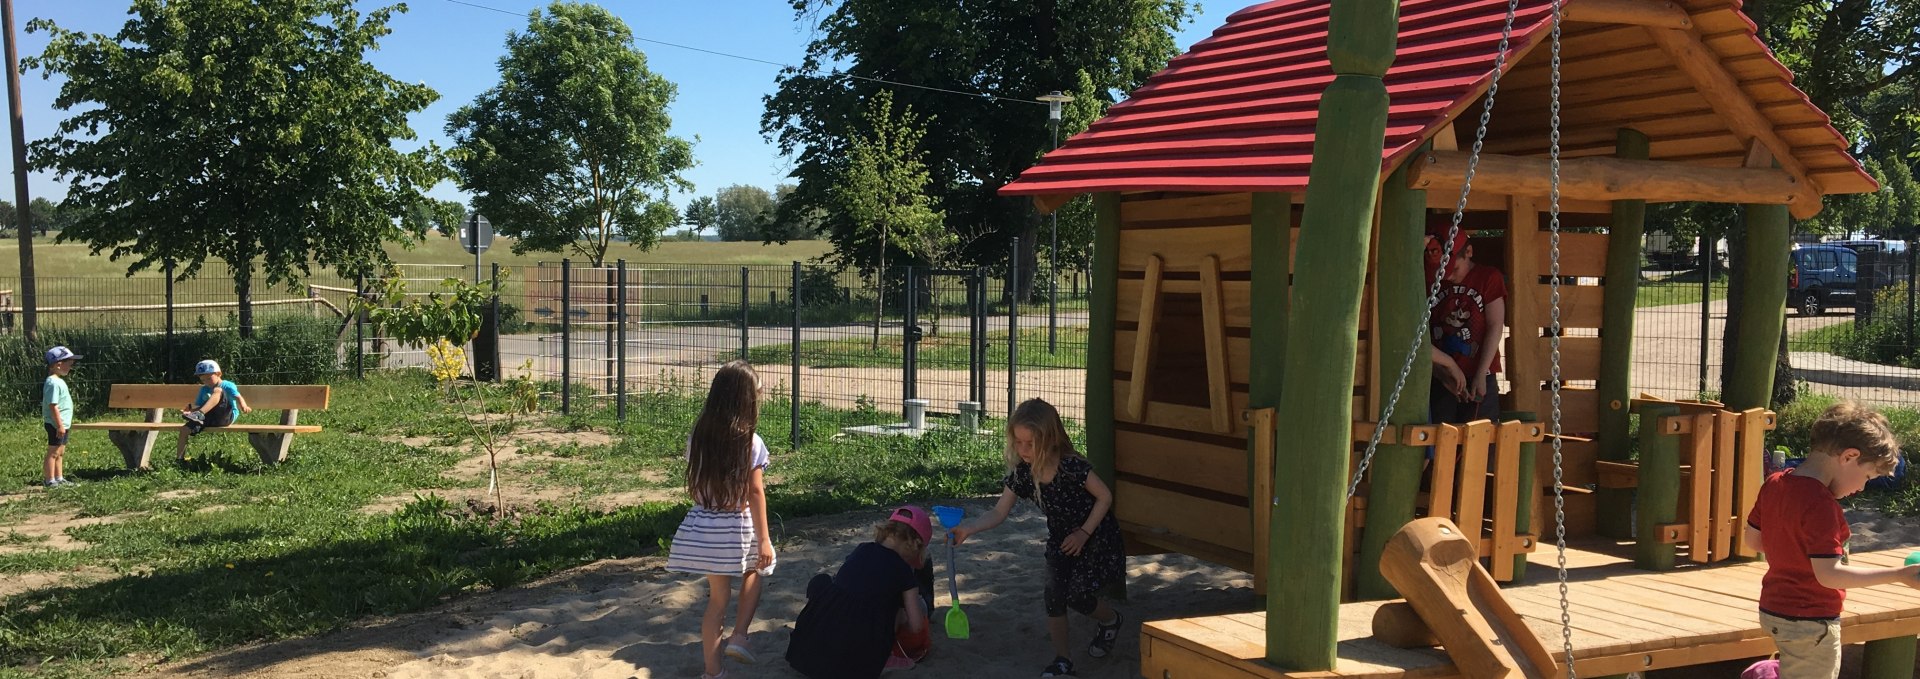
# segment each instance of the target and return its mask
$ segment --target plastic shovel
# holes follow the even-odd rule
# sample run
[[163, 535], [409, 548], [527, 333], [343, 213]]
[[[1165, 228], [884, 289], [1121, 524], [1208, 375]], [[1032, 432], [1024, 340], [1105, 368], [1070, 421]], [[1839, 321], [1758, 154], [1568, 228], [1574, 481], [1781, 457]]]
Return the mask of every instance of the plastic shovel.
[[956, 548], [952, 541], [952, 529], [958, 526], [965, 512], [960, 508], [935, 506], [934, 511], [942, 525], [949, 529], [948, 536], [948, 570], [950, 605], [945, 621], [947, 636], [952, 639], [966, 639], [970, 637], [970, 623], [961, 606], [957, 591], [956, 561], [955, 556]]

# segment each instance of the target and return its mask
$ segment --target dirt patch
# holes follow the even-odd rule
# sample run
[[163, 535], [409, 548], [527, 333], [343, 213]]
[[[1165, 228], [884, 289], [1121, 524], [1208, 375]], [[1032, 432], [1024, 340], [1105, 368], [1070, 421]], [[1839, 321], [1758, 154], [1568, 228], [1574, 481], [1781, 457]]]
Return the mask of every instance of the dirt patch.
[[[594, 511], [608, 512], [649, 502], [680, 502], [686, 498], [683, 488], [652, 488], [603, 494], [589, 497], [582, 496], [578, 489], [569, 487], [516, 487], [508, 484], [502, 491], [503, 499], [508, 506], [517, 510], [531, 507], [544, 501], [558, 505], [578, 504]], [[447, 500], [456, 506], [491, 507], [494, 503], [493, 496], [483, 487], [435, 490], [431, 493]], [[414, 501], [415, 494], [382, 497], [359, 508], [357, 512], [367, 515], [381, 515], [399, 510]], [[429, 494], [423, 490], [420, 495]]]
[[568, 431], [549, 429], [530, 429], [517, 432], [505, 439], [507, 443], [524, 447], [538, 446], [555, 447], [573, 445], [583, 448], [609, 446], [617, 442], [614, 437], [604, 432], [589, 430]]
[[382, 441], [398, 444], [413, 448], [429, 448], [441, 437], [431, 436], [400, 436], [384, 435], [376, 438]]
[[155, 495], [155, 499], [164, 501], [179, 500], [216, 492], [210, 489], [183, 489], [162, 492]]
[[0, 578], [0, 599], [31, 591], [54, 587], [68, 587], [82, 585], [107, 579], [116, 575], [113, 571], [100, 567], [83, 566], [70, 571], [51, 571], [10, 574], [4, 578]]
[[74, 538], [67, 532], [71, 529], [120, 522], [139, 514], [125, 514], [100, 517], [81, 517], [72, 512], [58, 512], [50, 514], [37, 516], [27, 523], [0, 529], [27, 537], [30, 543], [0, 545], [0, 554], [17, 553], [47, 549], [66, 551], [85, 549], [89, 544]]

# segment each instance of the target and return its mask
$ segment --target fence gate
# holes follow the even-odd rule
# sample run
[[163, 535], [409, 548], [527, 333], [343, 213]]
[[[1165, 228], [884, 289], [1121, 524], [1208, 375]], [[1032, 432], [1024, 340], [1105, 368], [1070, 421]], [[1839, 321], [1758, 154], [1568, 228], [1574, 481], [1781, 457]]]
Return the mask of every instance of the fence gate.
[[986, 397], [986, 320], [985, 271], [978, 269], [934, 269], [907, 267], [905, 271], [905, 321], [902, 328], [903, 398], [928, 400], [929, 411], [953, 412], [977, 427]]

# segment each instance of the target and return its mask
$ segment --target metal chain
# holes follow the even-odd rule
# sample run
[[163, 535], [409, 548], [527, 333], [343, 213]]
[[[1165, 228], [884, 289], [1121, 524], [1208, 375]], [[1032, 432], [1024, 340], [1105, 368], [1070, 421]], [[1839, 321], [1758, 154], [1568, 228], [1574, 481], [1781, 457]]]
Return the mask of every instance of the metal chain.
[[1564, 0], [1552, 0], [1550, 120], [1550, 269], [1550, 358], [1551, 422], [1557, 569], [1561, 632], [1567, 679], [1578, 679], [1574, 658], [1569, 598], [1563, 474], [1562, 404], [1561, 323], [1561, 228], [1560, 213], [1561, 179], [1560, 171], [1561, 45]]
[[1440, 264], [1428, 289], [1426, 303], [1412, 334], [1413, 340], [1392, 390], [1386, 400], [1362, 458], [1351, 480], [1345, 496], [1350, 499], [1355, 495], [1379, 447], [1384, 431], [1392, 417], [1420, 350], [1428, 341], [1427, 335], [1432, 309], [1438, 302], [1441, 287], [1453, 254], [1453, 245], [1458, 236], [1487, 131], [1500, 81], [1504, 71], [1520, 0], [1509, 0], [1491, 79], [1479, 119], [1463, 181], [1451, 218], [1450, 228], [1442, 249]]

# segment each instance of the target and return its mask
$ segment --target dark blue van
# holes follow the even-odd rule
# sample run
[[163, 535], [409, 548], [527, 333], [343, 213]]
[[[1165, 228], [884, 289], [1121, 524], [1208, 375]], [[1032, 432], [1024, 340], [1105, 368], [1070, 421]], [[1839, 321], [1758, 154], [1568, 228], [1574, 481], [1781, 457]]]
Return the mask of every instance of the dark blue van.
[[1803, 316], [1819, 316], [1827, 309], [1834, 307], [1852, 307], [1855, 303], [1858, 285], [1859, 254], [1846, 247], [1825, 244], [1803, 246], [1791, 252], [1789, 280], [1788, 305]]

